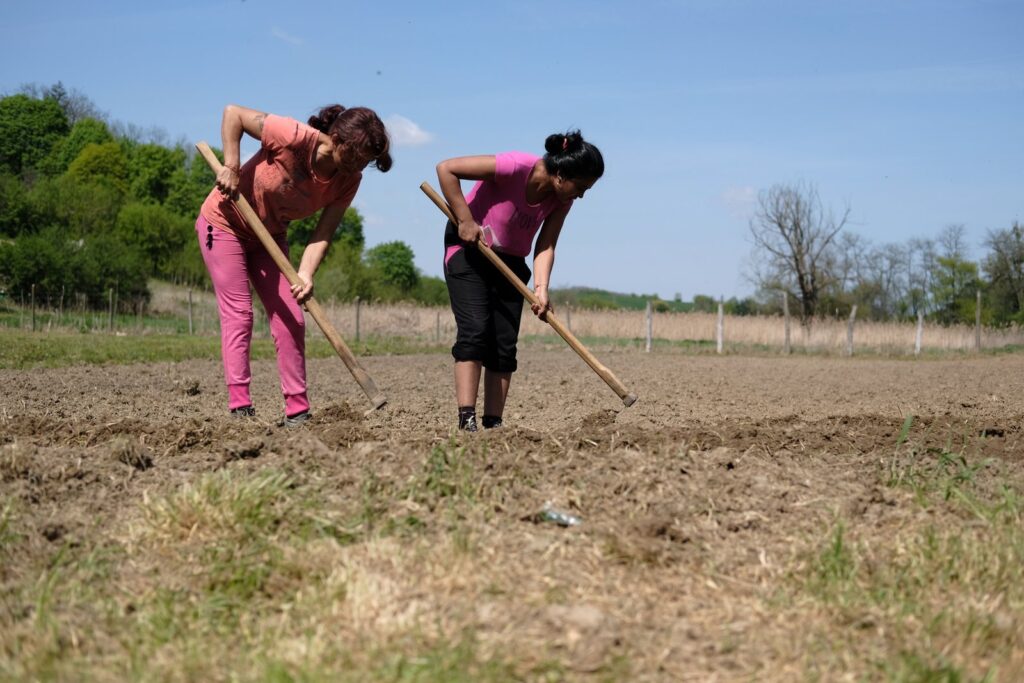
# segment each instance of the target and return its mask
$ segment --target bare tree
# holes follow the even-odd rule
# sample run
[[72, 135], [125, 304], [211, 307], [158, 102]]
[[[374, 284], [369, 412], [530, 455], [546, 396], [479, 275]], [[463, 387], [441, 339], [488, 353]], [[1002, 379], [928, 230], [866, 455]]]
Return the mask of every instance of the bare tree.
[[966, 229], [963, 224], [949, 224], [941, 231], [937, 240], [937, 244], [940, 250], [939, 255], [944, 258], [955, 259], [966, 259], [968, 250], [965, 235]]
[[916, 317], [919, 312], [930, 312], [931, 308], [930, 294], [933, 289], [933, 278], [937, 256], [937, 248], [934, 240], [926, 238], [914, 238], [907, 243], [907, 302], [910, 314]]
[[756, 277], [761, 287], [783, 289], [799, 301], [802, 325], [808, 325], [816, 314], [821, 293], [831, 284], [834, 275], [829, 272], [830, 259], [829, 250], [836, 236], [846, 224], [850, 211], [848, 206], [837, 221], [831, 211], [823, 208], [816, 189], [811, 185], [776, 185], [760, 193], [758, 209], [749, 225], [758, 259], [762, 266]]
[[68, 89], [59, 81], [51, 86], [43, 86], [37, 83], [22, 84], [17, 92], [36, 99], [53, 99], [63, 110], [71, 126], [85, 118], [91, 118], [103, 121], [107, 119], [106, 115], [98, 109], [91, 99], [80, 91], [74, 88]]

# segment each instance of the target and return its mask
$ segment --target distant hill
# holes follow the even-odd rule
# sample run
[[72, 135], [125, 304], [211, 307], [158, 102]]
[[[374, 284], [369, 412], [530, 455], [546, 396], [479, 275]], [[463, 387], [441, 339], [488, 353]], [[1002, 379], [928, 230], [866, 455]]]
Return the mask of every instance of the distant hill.
[[[700, 294], [695, 295], [692, 301], [682, 301], [679, 297], [671, 301], [666, 301], [653, 294], [627, 294], [586, 287], [553, 288], [551, 295], [553, 303], [563, 305], [567, 303], [574, 308], [585, 309], [628, 310], [645, 310], [649, 300], [656, 312], [718, 312], [718, 300], [711, 296]], [[724, 312], [729, 315], [775, 314], [779, 312], [777, 303], [761, 304], [751, 296], [740, 300], [734, 297], [724, 301]]]
[[551, 300], [557, 304], [563, 304], [567, 303], [574, 308], [595, 309], [608, 309], [645, 310], [648, 301], [651, 301], [655, 309], [660, 312], [687, 312], [694, 309], [693, 303], [679, 300], [669, 301], [662, 300], [657, 295], [618, 293], [600, 289], [581, 287], [552, 289]]

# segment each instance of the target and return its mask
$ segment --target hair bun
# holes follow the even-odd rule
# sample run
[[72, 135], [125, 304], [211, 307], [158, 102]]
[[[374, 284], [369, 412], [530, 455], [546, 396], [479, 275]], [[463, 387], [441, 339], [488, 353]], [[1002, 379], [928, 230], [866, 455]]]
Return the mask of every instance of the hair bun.
[[571, 153], [580, 149], [584, 142], [583, 136], [579, 130], [574, 130], [563, 133], [557, 133], [548, 136], [545, 141], [545, 149], [548, 154], [555, 155], [559, 155], [567, 152]]
[[310, 117], [307, 124], [321, 132], [327, 133], [334, 121], [345, 111], [345, 107], [339, 104], [335, 104], [324, 107], [316, 114]]
[[603, 158], [596, 146], [585, 141], [580, 131], [576, 129], [550, 135], [546, 138], [544, 163], [549, 173], [556, 174], [571, 178], [588, 178], [595, 179], [600, 178], [604, 171], [604, 165]]

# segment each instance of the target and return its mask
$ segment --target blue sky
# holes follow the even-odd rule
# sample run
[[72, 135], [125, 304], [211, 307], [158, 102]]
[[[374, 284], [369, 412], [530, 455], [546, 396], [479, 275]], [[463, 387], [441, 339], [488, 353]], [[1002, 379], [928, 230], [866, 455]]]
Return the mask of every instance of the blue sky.
[[374, 107], [394, 131], [396, 165], [387, 175], [368, 172], [355, 203], [365, 216], [368, 245], [398, 239], [410, 243], [425, 274], [440, 275], [443, 221], [417, 188], [422, 179], [437, 184], [433, 166], [444, 157], [514, 150], [542, 152], [545, 135], [576, 126], [605, 153], [607, 175], [572, 210], [559, 245], [552, 283], [690, 298], [696, 293], [742, 297], [754, 289], [745, 276], [751, 248], [747, 226], [758, 192], [776, 183], [813, 182], [827, 206], [851, 209], [849, 229], [878, 244], [937, 235], [946, 224], [964, 224], [976, 258], [986, 232], [1023, 220], [1024, 194], [1024, 2], [995, 0], [781, 1], [714, 0], [450, 2], [272, 2], [264, 0], [149, 2], [4, 2], [0, 6], [0, 91], [9, 93], [26, 83], [62, 83], [87, 95], [114, 120], [165, 130], [169, 140], [218, 142], [223, 104], [234, 103], [304, 119], [319, 106], [333, 102]]

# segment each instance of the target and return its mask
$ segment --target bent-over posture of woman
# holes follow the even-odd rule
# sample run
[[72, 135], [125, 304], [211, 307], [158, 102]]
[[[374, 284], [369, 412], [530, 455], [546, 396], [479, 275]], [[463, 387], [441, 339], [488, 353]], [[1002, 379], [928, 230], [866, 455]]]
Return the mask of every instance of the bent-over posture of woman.
[[[482, 238], [525, 284], [532, 274], [526, 263], [535, 236], [540, 232], [533, 250], [534, 291], [540, 303], [531, 308], [542, 320], [550, 308], [548, 289], [558, 237], [574, 200], [582, 197], [604, 173], [604, 162], [599, 149], [584, 140], [579, 131], [547, 136], [544, 157], [522, 152], [452, 158], [436, 166], [441, 189], [458, 220], [458, 226], [448, 222], [445, 234], [445, 277], [457, 326], [457, 338], [452, 350], [459, 429], [477, 431], [476, 404], [482, 367], [485, 371], [483, 428], [500, 427], [512, 373], [517, 369], [516, 348], [524, 297], [472, 244]], [[478, 181], [464, 197], [460, 180]]]
[[[214, 189], [205, 200], [196, 223], [201, 251], [215, 289], [221, 325], [222, 353], [230, 414], [237, 416], [254, 416], [255, 412], [250, 395], [250, 351], [253, 317], [250, 283], [265, 307], [275, 345], [287, 426], [297, 426], [310, 418], [304, 353], [305, 329], [301, 304], [313, 293], [313, 276], [325, 256], [336, 229], [359, 186], [364, 168], [371, 162], [384, 173], [392, 166], [388, 137], [382, 121], [372, 110], [362, 107], [347, 109], [339, 105], [326, 106], [307, 123], [230, 104], [224, 109], [221, 130], [225, 162]], [[289, 222], [324, 209], [303, 254], [298, 272], [301, 283], [291, 287], [231, 200], [240, 193], [246, 198], [284, 253], [288, 253], [286, 234]], [[260, 150], [240, 167], [240, 142], [243, 132], [261, 141]]]

